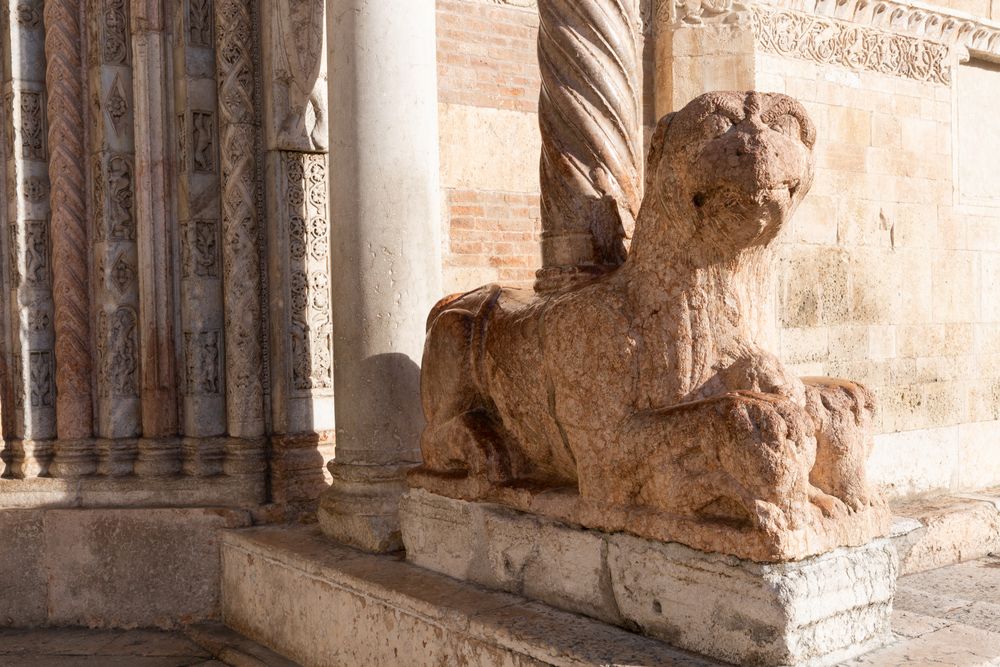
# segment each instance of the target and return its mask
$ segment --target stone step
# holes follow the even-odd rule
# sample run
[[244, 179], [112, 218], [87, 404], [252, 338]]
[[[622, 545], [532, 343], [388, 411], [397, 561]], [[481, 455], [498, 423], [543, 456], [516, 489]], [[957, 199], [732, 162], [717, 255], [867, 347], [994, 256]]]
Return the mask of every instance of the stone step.
[[222, 605], [224, 622], [236, 631], [307, 667], [342, 665], [373, 667], [463, 665], [516, 667], [606, 665], [710, 667], [718, 664], [622, 629], [506, 593], [497, 593], [418, 568], [395, 556], [374, 556], [335, 544], [310, 527], [267, 527], [225, 532], [222, 547]]
[[184, 632], [193, 642], [207, 651], [217, 660], [232, 667], [300, 667], [299, 663], [294, 662], [257, 643], [219, 622], [204, 622], [186, 626]]
[[[222, 542], [222, 601], [224, 621], [239, 633], [307, 667], [334, 665], [386, 667], [450, 664], [531, 666], [552, 665], [721, 666], [719, 662], [681, 651], [653, 639], [510, 594], [488, 590], [419, 568], [393, 556], [371, 556], [326, 540], [315, 527], [256, 528], [225, 532]], [[899, 578], [891, 643], [845, 665], [855, 666], [950, 665], [956, 667], [1000, 667], [1000, 557], [987, 557], [909, 575]]]
[[970, 494], [925, 496], [897, 501], [891, 504], [895, 518], [892, 537], [900, 558], [900, 572], [904, 575], [980, 558], [993, 553], [1000, 553], [1000, 487]]

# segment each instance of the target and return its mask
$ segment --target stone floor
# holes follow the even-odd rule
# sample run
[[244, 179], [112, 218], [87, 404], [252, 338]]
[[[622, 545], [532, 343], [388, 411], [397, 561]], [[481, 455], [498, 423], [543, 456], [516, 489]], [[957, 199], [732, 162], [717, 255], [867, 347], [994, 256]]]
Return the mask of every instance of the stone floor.
[[900, 579], [895, 600], [893, 626], [897, 641], [850, 664], [855, 665], [946, 665], [950, 667], [1000, 667], [1000, 556], [995, 555], [907, 576]]
[[[895, 642], [848, 664], [856, 667], [871, 666], [938, 665], [952, 667], [1000, 667], [1000, 554], [907, 576], [900, 580], [895, 604], [894, 621]], [[219, 666], [237, 664], [292, 664], [276, 657], [253, 660], [219, 661], [204, 646], [234, 645], [233, 637], [218, 637], [230, 631], [210, 628], [191, 634], [200, 639], [198, 644], [183, 633], [145, 630], [120, 631], [68, 628], [31, 630], [0, 630], [0, 664], [4, 667], [170, 667]]]
[[122, 631], [67, 628], [61, 629], [18, 630], [0, 630], [0, 665], [8, 667], [171, 667], [204, 666], [223, 667], [226, 663], [213, 659], [210, 653], [193, 642], [182, 633], [141, 630]]

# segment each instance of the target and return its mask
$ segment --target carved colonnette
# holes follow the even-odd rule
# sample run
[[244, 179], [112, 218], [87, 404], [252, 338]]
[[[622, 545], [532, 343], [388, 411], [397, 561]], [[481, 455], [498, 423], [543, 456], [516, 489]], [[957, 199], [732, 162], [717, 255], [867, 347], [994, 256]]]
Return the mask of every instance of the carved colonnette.
[[11, 472], [16, 477], [32, 477], [46, 473], [51, 457], [51, 441], [56, 435], [56, 401], [52, 290], [52, 260], [50, 249], [48, 157], [49, 153], [46, 118], [45, 61], [42, 0], [17, 0], [3, 8], [3, 97], [6, 211], [4, 237], [8, 293], [6, 320], [8, 339], [8, 377], [12, 395], [9, 437]]
[[328, 139], [324, 1], [320, 0], [264, 0], [262, 79], [274, 82], [263, 99], [266, 155], [268, 272], [271, 293], [276, 296], [271, 306], [270, 333], [272, 416], [272, 492], [277, 503], [313, 502], [329, 480], [326, 464], [333, 454], [333, 336], [330, 282], [330, 223], [327, 198], [329, 160], [327, 152]]
[[90, 0], [88, 7], [88, 67], [90, 100], [91, 212], [94, 271], [97, 413], [96, 435], [113, 440], [135, 438], [141, 434], [139, 310], [137, 225], [135, 199], [136, 179], [131, 35], [127, 0]]
[[219, 144], [213, 0], [185, 0], [175, 4], [174, 29], [174, 97], [178, 218], [181, 338], [178, 342], [181, 361], [179, 390], [183, 400], [183, 420], [181, 431], [185, 437], [185, 471], [189, 474], [206, 475], [217, 474], [222, 468], [223, 443], [215, 437], [226, 433], [224, 354], [225, 350], [223, 308]]
[[253, 0], [216, 0], [214, 10], [218, 88], [222, 207], [221, 228], [225, 319], [226, 381], [227, 422], [229, 434], [241, 438], [257, 438], [265, 433], [262, 329], [260, 245], [257, 193], [257, 126], [255, 112], [255, 81]]
[[170, 135], [173, 124], [170, 35], [164, 0], [130, 0], [133, 67], [136, 186], [135, 191], [136, 235], [138, 254], [140, 381], [142, 433], [137, 469], [140, 474], [174, 474], [180, 466], [179, 446], [167, 436], [176, 436], [178, 421], [175, 373], [175, 332], [172, 236], [176, 218], [173, 202], [170, 162], [174, 145]]

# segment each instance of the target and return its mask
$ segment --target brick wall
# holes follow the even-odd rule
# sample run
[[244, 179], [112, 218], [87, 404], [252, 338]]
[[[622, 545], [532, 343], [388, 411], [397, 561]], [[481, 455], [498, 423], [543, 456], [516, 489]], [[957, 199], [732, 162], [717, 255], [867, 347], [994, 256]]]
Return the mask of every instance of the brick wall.
[[448, 291], [466, 290], [488, 282], [530, 285], [540, 264], [539, 235], [538, 159], [540, 142], [537, 124], [539, 77], [536, 50], [538, 19], [536, 11], [469, 0], [438, 0], [438, 29], [439, 93], [445, 237], [443, 252], [445, 287]]

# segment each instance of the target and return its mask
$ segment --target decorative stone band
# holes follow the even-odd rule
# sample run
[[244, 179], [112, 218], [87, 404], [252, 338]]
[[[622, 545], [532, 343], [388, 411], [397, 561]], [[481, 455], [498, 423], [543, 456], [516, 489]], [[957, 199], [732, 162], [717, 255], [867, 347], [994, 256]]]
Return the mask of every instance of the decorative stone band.
[[[730, 0], [676, 0], [672, 3], [661, 0], [656, 15], [656, 21], [659, 26], [698, 25], [716, 23], [735, 23], [747, 19], [752, 7], [767, 7], [777, 10], [790, 10], [809, 17], [834, 19], [941, 43], [1000, 56], [1000, 24], [972, 15], [927, 5], [889, 0], [771, 0], [751, 5]], [[895, 54], [890, 51], [885, 54], [890, 57]]]
[[948, 85], [952, 80], [948, 46], [944, 44], [855, 25], [841, 21], [798, 12], [755, 5], [749, 8], [749, 24], [754, 32], [756, 44], [763, 50], [785, 56], [811, 60], [826, 64], [838, 65], [857, 70], [862, 69], [889, 75]]
[[0, 503], [5, 507], [40, 506], [206, 506], [249, 507], [265, 502], [267, 495], [267, 443], [265, 438], [218, 438], [97, 439], [45, 441], [11, 440], [0, 467], [5, 476], [0, 481]]

